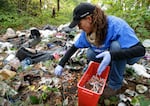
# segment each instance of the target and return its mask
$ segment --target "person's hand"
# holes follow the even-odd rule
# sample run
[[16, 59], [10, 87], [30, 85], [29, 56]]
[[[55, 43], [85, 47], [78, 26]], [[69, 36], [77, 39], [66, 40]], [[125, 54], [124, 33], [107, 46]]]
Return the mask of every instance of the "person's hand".
[[54, 71], [55, 75], [60, 76], [62, 75], [63, 67], [61, 65], [57, 65]]
[[97, 55], [96, 54], [96, 58], [103, 58], [103, 59], [100, 64], [97, 71], [97, 75], [101, 75], [101, 74], [109, 64], [111, 60], [111, 56], [109, 51], [105, 51], [101, 53]]

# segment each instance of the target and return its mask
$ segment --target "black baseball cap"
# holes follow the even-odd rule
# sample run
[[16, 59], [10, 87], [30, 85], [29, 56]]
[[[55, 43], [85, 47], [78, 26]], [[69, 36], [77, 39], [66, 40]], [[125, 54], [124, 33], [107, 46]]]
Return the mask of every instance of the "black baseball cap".
[[80, 21], [80, 20], [93, 13], [93, 12], [95, 8], [95, 6], [89, 3], [81, 3], [77, 6], [76, 6], [73, 12], [73, 19], [70, 25], [68, 26], [71, 28], [75, 27]]

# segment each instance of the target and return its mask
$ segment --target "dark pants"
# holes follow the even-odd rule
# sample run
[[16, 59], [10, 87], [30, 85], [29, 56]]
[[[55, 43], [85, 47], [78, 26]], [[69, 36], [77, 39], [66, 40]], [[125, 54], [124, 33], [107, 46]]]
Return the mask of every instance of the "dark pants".
[[[113, 89], [117, 89], [116, 90], [121, 88], [123, 80], [123, 77], [126, 66], [126, 64], [130, 64], [131, 65], [135, 63], [139, 60], [140, 60], [141, 57], [137, 57], [129, 59], [117, 60], [111, 60], [111, 62], [110, 67], [111, 65], [109, 76], [108, 82], [108, 86]], [[87, 52], [87, 58], [90, 62], [91, 61], [101, 62], [102, 59], [98, 59], [94, 57], [99, 53], [97, 53], [90, 49], [88, 49]], [[111, 44], [110, 49], [110, 51], [117, 51], [121, 49], [120, 46], [120, 45], [117, 41], [113, 41]]]

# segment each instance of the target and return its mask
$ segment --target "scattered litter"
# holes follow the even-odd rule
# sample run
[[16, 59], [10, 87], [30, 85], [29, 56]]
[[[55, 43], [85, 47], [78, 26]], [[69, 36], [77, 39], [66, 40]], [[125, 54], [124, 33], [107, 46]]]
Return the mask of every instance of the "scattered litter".
[[67, 106], [68, 104], [68, 96], [63, 102], [63, 106]]
[[8, 28], [6, 32], [3, 36], [4, 39], [7, 39], [17, 37], [17, 36], [15, 32], [12, 28]]
[[60, 85], [60, 79], [56, 77], [53, 77], [52, 80], [54, 85], [57, 87]]
[[[124, 102], [124, 103], [128, 101], [131, 102], [132, 99], [129, 97], [123, 94], [119, 94], [119, 97], [120, 101]], [[125, 91], [128, 92], [130, 91]]]
[[144, 77], [149, 78], [150, 78], [150, 74], [148, 73], [147, 72], [147, 71], [143, 65], [135, 63], [136, 64], [132, 65], [132, 67], [137, 74]]
[[15, 58], [15, 55], [13, 54], [9, 54], [11, 55], [8, 55], [4, 61], [5, 65], [6, 64], [10, 61]]
[[143, 85], [139, 84], [137, 85], [136, 86], [136, 91], [141, 94], [145, 93], [148, 89], [149, 88]]
[[21, 63], [18, 58], [14, 57], [16, 58], [14, 58], [10, 61], [7, 63], [16, 70], [21, 66]]
[[16, 72], [6, 69], [2, 69], [1, 71], [0, 69], [0, 80], [4, 80], [9, 79], [15, 76], [16, 74]]
[[131, 96], [133, 97], [138, 95], [139, 94], [135, 91], [128, 89], [126, 89], [125, 92], [126, 93]]
[[0, 96], [5, 97], [3, 96], [7, 96], [5, 95], [12, 97], [18, 94], [18, 92], [14, 90], [14, 89], [5, 83], [1, 81], [0, 82]]
[[[80, 30], [76, 28], [70, 29], [67, 25], [61, 25], [57, 28], [52, 26], [45, 26], [42, 30], [34, 27], [28, 30], [18, 31], [15, 32], [12, 28], [8, 28], [7, 32], [2, 37], [1, 41], [4, 39], [5, 41], [0, 43], [0, 76], [1, 81], [0, 82], [0, 106], [3, 100], [3, 105], [9, 104], [9, 102], [14, 103], [19, 100], [20, 101], [27, 101], [31, 97], [37, 97], [37, 103], [46, 103], [46, 102], [50, 105], [65, 105], [72, 106], [76, 104], [78, 99], [77, 92], [77, 83], [80, 79], [84, 72], [83, 70], [84, 66], [88, 66], [86, 61], [85, 54], [87, 49], [79, 49], [71, 58], [65, 66], [64, 71], [62, 77], [57, 77], [53, 75], [54, 69], [59, 59], [61, 58], [77, 39], [80, 35]], [[138, 75], [144, 79], [141, 81], [149, 80], [150, 76], [150, 69], [149, 65], [150, 59], [150, 49], [149, 51], [150, 43], [150, 39], [145, 39], [143, 44], [146, 48], [146, 52], [145, 56], [141, 59], [141, 63], [135, 64], [131, 66]], [[130, 90], [130, 84], [129, 80], [122, 80], [126, 86], [126, 89], [123, 95], [119, 97], [120, 99], [117, 106], [131, 105], [132, 98], [133, 98], [139, 95], [133, 90]], [[86, 87], [92, 91], [99, 92], [100, 87], [103, 86], [103, 79], [100, 79], [100, 83], [96, 77], [92, 78], [93, 82], [87, 82]], [[131, 76], [133, 77], [129, 79], [134, 81], [132, 82], [136, 83], [136, 91], [140, 94], [146, 94], [147, 90], [149, 93], [149, 85], [141, 83], [136, 80], [135, 76]], [[15, 100], [11, 97], [15, 95], [17, 99]], [[51, 90], [53, 92], [47, 92]], [[17, 105], [22, 105], [21, 103]]]
[[7, 100], [4, 98], [0, 97], [0, 106], [11, 106], [11, 102]]
[[125, 106], [127, 105], [123, 102], [121, 102], [116, 106]]
[[150, 47], [150, 39], [145, 39], [143, 42], [144, 47]]
[[86, 82], [84, 87], [95, 92], [99, 93], [101, 90], [104, 84], [105, 79], [101, 78], [96, 77], [98, 76], [93, 75], [90, 80], [88, 80], [87, 84]]
[[48, 78], [42, 77], [40, 82], [39, 83], [40, 85], [45, 84], [46, 85], [50, 85], [51, 84], [53, 80], [50, 78]]

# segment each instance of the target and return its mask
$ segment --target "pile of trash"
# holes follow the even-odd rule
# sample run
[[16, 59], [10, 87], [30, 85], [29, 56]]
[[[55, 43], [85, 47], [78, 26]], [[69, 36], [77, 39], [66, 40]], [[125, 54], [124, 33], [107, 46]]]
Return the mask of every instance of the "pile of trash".
[[[19, 104], [26, 105], [37, 104], [60, 105], [65, 104], [63, 105], [73, 104], [77, 103], [77, 92], [76, 94], [77, 89], [76, 84], [80, 78], [82, 74], [74, 75], [81, 71], [86, 61], [80, 61], [73, 57], [83, 57], [84, 51], [79, 50], [70, 60], [66, 65], [65, 70], [71, 70], [64, 72], [61, 78], [56, 77], [54, 74], [54, 69], [57, 64], [59, 60], [73, 43], [76, 34], [81, 32], [75, 28], [70, 30], [66, 25], [62, 25], [57, 28], [53, 26], [47, 25], [40, 29], [33, 27], [28, 30], [20, 31], [15, 31], [11, 28], [8, 28], [6, 33], [3, 35], [1, 35], [0, 46], [0, 86], [0, 95], [1, 93], [0, 101], [0, 105], [8, 105], [6, 106]], [[69, 102], [69, 100], [74, 101], [73, 103]]]
[[91, 79], [87, 82], [86, 83], [84, 87], [87, 89], [88, 89], [97, 93], [101, 93], [99, 92], [101, 91], [103, 86], [104, 86], [104, 83], [105, 79], [101, 78], [96, 77], [98, 76], [93, 75]]
[[[66, 64], [64, 68], [65, 68], [63, 75], [60, 77], [56, 77], [54, 74], [54, 69], [61, 58], [78, 37], [80, 32], [80, 30], [76, 28], [71, 29], [67, 26], [70, 24], [65, 24], [58, 27], [47, 25], [40, 29], [33, 27], [27, 30], [20, 31], [16, 31], [11, 28], [8, 28], [5, 34], [0, 36], [0, 97], [0, 105], [4, 106], [21, 105], [25, 106], [29, 105], [40, 104], [55, 106], [57, 105], [70, 106], [76, 106], [78, 103], [77, 88], [77, 84], [83, 74], [84, 67], [87, 66], [87, 63], [85, 55], [86, 49], [79, 49], [71, 58]], [[118, 95], [120, 99], [118, 103], [131, 104], [133, 96], [138, 100], [136, 94], [141, 94], [150, 93], [150, 40], [148, 39], [143, 42], [143, 43], [146, 48], [146, 55], [142, 58], [140, 62], [131, 66], [127, 66], [128, 72], [134, 74], [133, 76], [129, 76], [125, 77], [124, 82], [128, 87], [125, 92], [130, 96], [124, 94]], [[136, 83], [136, 89], [130, 89], [129, 83]], [[139, 76], [138, 79], [134, 75]], [[138, 80], [142, 77], [142, 81]], [[133, 72], [129, 69], [134, 70]], [[146, 96], [146, 98], [150, 96]]]

